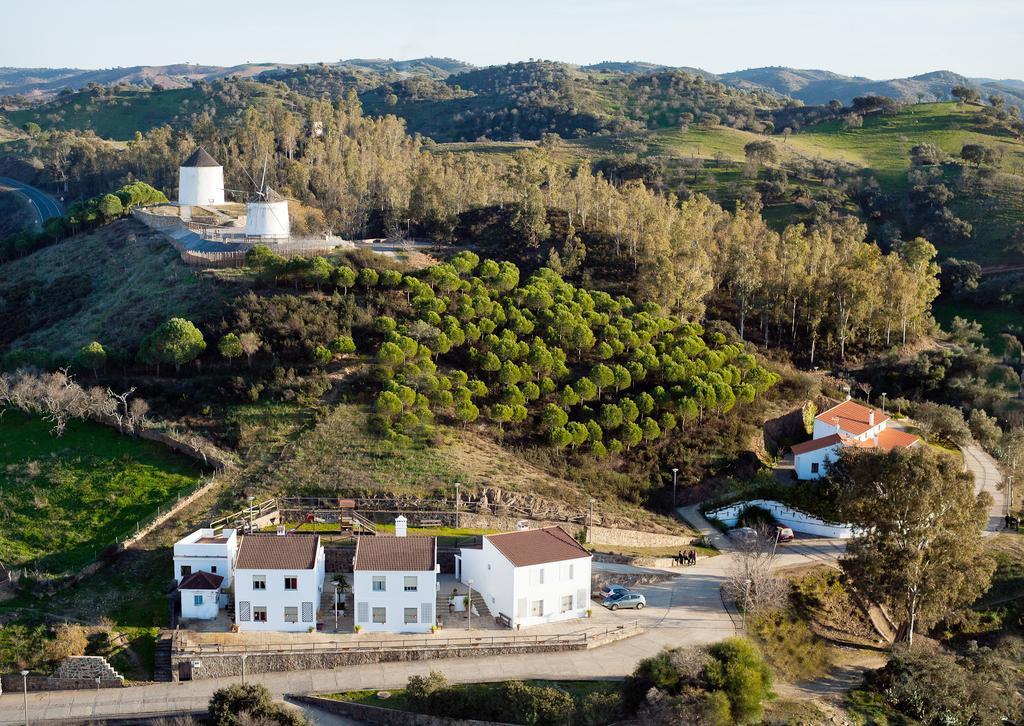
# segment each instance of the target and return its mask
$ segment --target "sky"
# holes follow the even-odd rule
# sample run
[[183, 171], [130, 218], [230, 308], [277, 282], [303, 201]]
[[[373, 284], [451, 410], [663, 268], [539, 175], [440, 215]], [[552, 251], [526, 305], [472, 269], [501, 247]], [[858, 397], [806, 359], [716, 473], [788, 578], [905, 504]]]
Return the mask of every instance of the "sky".
[[952, 70], [970, 77], [1024, 78], [1024, 0], [501, 0], [379, 0], [375, 2], [343, 0], [240, 0], [236, 2], [181, 0], [135, 5], [118, 0], [43, 0], [38, 3], [4, 1], [3, 24], [9, 29], [0, 48], [0, 66], [100, 68], [178, 63], [229, 65], [259, 61], [307, 63], [358, 57], [403, 59], [445, 55], [481, 66], [537, 58], [583, 64], [607, 60], [643, 60], [667, 65], [699, 67], [717, 73], [763, 66], [818, 68], [879, 79], [902, 77], [934, 70]]

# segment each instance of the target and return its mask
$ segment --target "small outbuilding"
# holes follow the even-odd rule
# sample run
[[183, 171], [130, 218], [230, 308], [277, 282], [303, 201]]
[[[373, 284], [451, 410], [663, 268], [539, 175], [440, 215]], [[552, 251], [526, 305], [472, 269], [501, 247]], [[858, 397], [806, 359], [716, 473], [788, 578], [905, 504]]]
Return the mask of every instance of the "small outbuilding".
[[481, 549], [463, 548], [456, 558], [456, 578], [481, 593], [490, 612], [502, 621], [516, 628], [586, 616], [591, 606], [591, 553], [560, 527], [550, 527], [484, 536]]
[[225, 578], [221, 575], [198, 570], [185, 577], [178, 585], [181, 601], [181, 616], [186, 619], [212, 620], [217, 617], [220, 605], [220, 590]]

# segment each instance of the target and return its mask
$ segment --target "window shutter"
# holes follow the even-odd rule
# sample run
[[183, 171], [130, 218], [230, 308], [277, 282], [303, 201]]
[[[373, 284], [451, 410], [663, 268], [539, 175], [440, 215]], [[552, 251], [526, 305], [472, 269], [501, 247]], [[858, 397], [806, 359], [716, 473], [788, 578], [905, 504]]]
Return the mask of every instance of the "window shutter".
[[583, 608], [587, 606], [588, 594], [586, 589], [579, 589], [577, 593], [577, 599], [576, 608]]
[[526, 598], [522, 598], [518, 600], [517, 609], [517, 617], [524, 617], [528, 615], [528, 606]]
[[302, 602], [302, 622], [313, 622], [314, 616], [313, 602]]
[[238, 620], [241, 622], [249, 622], [251, 619], [251, 605], [250, 601], [240, 601], [238, 609]]
[[434, 604], [429, 602], [421, 603], [421, 615], [420, 617], [421, 623], [432, 625], [434, 624], [434, 613], [433, 615]]
[[357, 603], [357, 621], [360, 623], [364, 623], [368, 622], [369, 618], [368, 603], [364, 601]]

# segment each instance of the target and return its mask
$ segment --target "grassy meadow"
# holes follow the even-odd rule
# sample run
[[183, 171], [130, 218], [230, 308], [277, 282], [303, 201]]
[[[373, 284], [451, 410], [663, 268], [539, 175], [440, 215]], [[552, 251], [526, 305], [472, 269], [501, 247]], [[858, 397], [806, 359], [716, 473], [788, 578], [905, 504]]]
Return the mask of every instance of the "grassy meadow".
[[30, 563], [43, 572], [60, 572], [85, 566], [105, 547], [135, 531], [136, 525], [196, 486], [201, 474], [189, 461], [154, 443], [120, 435], [113, 429], [90, 422], [72, 421], [62, 439], [52, 436], [50, 423], [9, 410], [0, 419], [0, 519], [5, 524], [0, 531], [0, 562], [9, 567]]

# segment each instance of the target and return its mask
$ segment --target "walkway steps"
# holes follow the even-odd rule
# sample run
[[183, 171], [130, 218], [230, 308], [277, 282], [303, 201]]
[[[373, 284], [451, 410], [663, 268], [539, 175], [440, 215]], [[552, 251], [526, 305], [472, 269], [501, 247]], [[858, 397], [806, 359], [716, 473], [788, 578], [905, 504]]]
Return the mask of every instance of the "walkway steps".
[[173, 680], [172, 676], [171, 665], [172, 639], [170, 633], [161, 633], [158, 637], [155, 650], [154, 673], [154, 681], [161, 682], [169, 682]]

